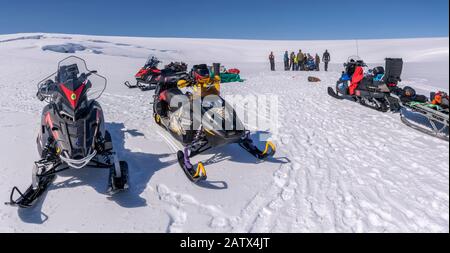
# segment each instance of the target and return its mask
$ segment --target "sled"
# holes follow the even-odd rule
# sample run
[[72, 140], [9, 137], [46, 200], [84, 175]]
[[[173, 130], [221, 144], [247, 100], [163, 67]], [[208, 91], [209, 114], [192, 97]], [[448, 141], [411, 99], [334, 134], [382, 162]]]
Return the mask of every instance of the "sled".
[[[412, 102], [412, 103], [403, 104], [403, 108], [400, 112], [401, 120], [404, 124], [416, 130], [421, 132], [441, 139], [449, 142], [449, 118], [448, 111], [441, 111], [431, 108], [425, 104], [421, 103], [416, 103]], [[417, 119], [414, 120], [410, 119], [412, 117], [407, 117], [404, 110], [406, 110]]]

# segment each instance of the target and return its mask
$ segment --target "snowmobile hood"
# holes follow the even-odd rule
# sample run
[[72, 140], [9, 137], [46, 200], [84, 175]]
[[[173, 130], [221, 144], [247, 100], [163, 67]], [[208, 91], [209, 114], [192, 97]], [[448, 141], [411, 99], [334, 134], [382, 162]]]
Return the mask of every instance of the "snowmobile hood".
[[59, 87], [65, 98], [67, 103], [70, 105], [73, 110], [76, 110], [79, 104], [79, 101], [84, 98], [83, 95], [85, 95], [87, 85], [89, 81], [87, 80], [83, 81], [75, 80], [72, 79], [60, 84]]
[[[69, 119], [64, 114], [58, 113], [53, 110], [48, 110], [44, 115], [43, 124], [47, 126], [47, 131], [43, 133], [48, 133], [55, 141], [60, 154], [64, 156], [66, 159], [77, 160], [81, 160], [93, 154], [96, 137], [101, 130], [102, 132], [103, 122], [103, 115], [101, 107], [98, 103], [94, 102], [87, 109], [87, 113], [82, 117], [77, 118], [76, 121]], [[47, 138], [43, 138], [45, 141]]]

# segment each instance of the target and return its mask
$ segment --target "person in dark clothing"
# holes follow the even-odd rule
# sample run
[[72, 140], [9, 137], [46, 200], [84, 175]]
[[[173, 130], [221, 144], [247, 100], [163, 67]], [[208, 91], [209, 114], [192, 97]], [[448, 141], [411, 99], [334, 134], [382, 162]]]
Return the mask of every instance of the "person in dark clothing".
[[303, 58], [304, 58], [303, 54], [301, 50], [299, 50], [298, 54], [297, 52], [297, 57], [298, 61], [297, 70], [303, 70], [302, 68], [303, 62]]
[[308, 53], [304, 53], [303, 56], [304, 56], [303, 59], [303, 70], [306, 70], [306, 64], [308, 59], [307, 54]]
[[271, 52], [269, 56], [270, 67], [271, 71], [275, 71], [275, 58], [273, 52]]
[[323, 55], [322, 60], [324, 63], [324, 67], [325, 71], [328, 71], [328, 64], [331, 58], [330, 59], [330, 55], [328, 51], [329, 50], [326, 50]]
[[318, 54], [316, 52], [315, 59], [316, 71], [319, 71], [320, 69], [320, 58]]
[[399, 96], [402, 103], [418, 102], [423, 103], [427, 102], [428, 100], [426, 96], [416, 94], [416, 92], [412, 87], [406, 86], [398, 93], [400, 93]]
[[288, 71], [290, 69], [289, 60], [289, 56], [288, 51], [285, 51], [284, 56], [284, 67], [285, 71]]

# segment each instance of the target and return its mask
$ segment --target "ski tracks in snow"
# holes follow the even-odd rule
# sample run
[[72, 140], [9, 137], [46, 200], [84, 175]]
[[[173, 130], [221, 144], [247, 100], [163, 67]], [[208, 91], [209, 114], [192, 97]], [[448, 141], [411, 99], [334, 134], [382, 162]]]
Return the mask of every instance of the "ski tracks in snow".
[[398, 115], [390, 113], [383, 114], [361, 106], [349, 101], [338, 101], [326, 95], [326, 87], [334, 82], [334, 76], [321, 74], [322, 83], [307, 83], [305, 73], [278, 74], [264, 74], [251, 78], [238, 88], [244, 93], [254, 93], [262, 82], [266, 85], [273, 84], [272, 91], [280, 96], [280, 113], [281, 127], [277, 139], [278, 147], [290, 160], [290, 164], [284, 164], [274, 173], [272, 182], [254, 197], [241, 212], [239, 223], [234, 225], [234, 232], [309, 232], [418, 231], [448, 231], [448, 143], [417, 133], [401, 124]]
[[[448, 145], [444, 142], [418, 133], [401, 124], [397, 114], [377, 112], [349, 101], [338, 101], [326, 95], [326, 87], [334, 82], [335, 75], [320, 73], [321, 83], [307, 83], [305, 73], [278, 73], [271, 74], [262, 73], [248, 78], [246, 83], [224, 85], [224, 93], [258, 94], [259, 86], [264, 85], [265, 94], [272, 93], [280, 96], [280, 133], [272, 138], [277, 142], [279, 154], [286, 156], [290, 162], [279, 165], [266, 185], [249, 200], [236, 215], [231, 215], [219, 206], [206, 204], [191, 195], [174, 191], [164, 184], [157, 184], [156, 189], [159, 199], [167, 204], [165, 209], [170, 219], [166, 232], [196, 231], [191, 224], [192, 220], [206, 219], [209, 231], [224, 232], [352, 232], [448, 231]], [[154, 123], [152, 128], [174, 152], [180, 148], [166, 133], [159, 130]], [[441, 163], [430, 163], [426, 160], [437, 160]]]

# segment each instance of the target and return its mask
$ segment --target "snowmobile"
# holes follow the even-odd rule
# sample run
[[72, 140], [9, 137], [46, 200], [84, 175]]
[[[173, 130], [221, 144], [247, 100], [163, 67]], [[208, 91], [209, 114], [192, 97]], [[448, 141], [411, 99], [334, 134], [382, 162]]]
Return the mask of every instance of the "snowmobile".
[[[157, 67], [160, 62], [156, 57], [152, 56], [146, 61], [144, 66], [135, 74], [136, 81], [136, 85], [132, 85], [128, 80], [124, 84], [129, 88], [138, 88], [143, 91], [150, 90], [154, 90], [161, 77], [161, 70]], [[182, 62], [171, 62], [170, 64], [165, 66], [166, 73], [165, 76], [168, 76], [169, 71], [172, 76], [182, 75], [187, 69], [187, 65]]]
[[386, 70], [380, 66], [374, 68], [369, 71], [369, 73], [365, 74], [363, 68], [368, 66], [357, 56], [348, 57], [348, 61], [344, 63], [345, 71], [343, 71], [341, 77], [336, 83], [335, 89], [328, 87], [328, 94], [333, 97], [339, 99], [347, 99], [359, 103], [364, 106], [383, 112], [391, 111], [396, 112], [400, 109], [400, 105], [399, 100], [391, 95], [391, 91], [396, 87], [399, 81], [401, 81], [400, 77], [403, 63], [402, 59], [396, 59], [386, 58]]
[[308, 60], [307, 58], [305, 65], [305, 69], [308, 71], [315, 71], [317, 68], [316, 64], [314, 59], [310, 58]]
[[[441, 103], [437, 104], [432, 102], [402, 101], [402, 107], [400, 111], [401, 121], [406, 125], [421, 132], [437, 137], [444, 140], [449, 141], [449, 116], [448, 99], [448, 95], [446, 95], [446, 103]], [[435, 101], [436, 93], [430, 93], [430, 101]], [[440, 96], [442, 95], [438, 94]]]
[[161, 71], [162, 70], [158, 69], [158, 65], [160, 62], [156, 57], [152, 56], [148, 58], [148, 59], [144, 65], [135, 75], [136, 80], [136, 84], [135, 85], [129, 84], [131, 83], [127, 80], [124, 84], [129, 88], [138, 88], [142, 90], [142, 91], [155, 89], [156, 86], [155, 86], [158, 81], [160, 77]]
[[[183, 145], [184, 149], [177, 152], [177, 156], [179, 164], [189, 179], [195, 183], [200, 181], [207, 180], [206, 171], [202, 162], [198, 162], [196, 167], [191, 162], [191, 158], [209, 149], [233, 143], [237, 143], [243, 148], [258, 159], [265, 159], [275, 154], [275, 145], [269, 141], [265, 142], [265, 150], [259, 150], [250, 138], [250, 133], [236, 116], [236, 112], [220, 95], [220, 77], [216, 75], [212, 77], [205, 63], [198, 65], [194, 65], [191, 71], [187, 77], [181, 80], [169, 82], [161, 82], [158, 86], [154, 95], [153, 108], [155, 122], [169, 132], [177, 140]], [[184, 93], [180, 90], [193, 88], [193, 92], [188, 92]], [[220, 73], [216, 64], [214, 73]], [[198, 111], [194, 110], [198, 107]]]
[[48, 103], [42, 111], [41, 122], [36, 142], [40, 160], [36, 161], [32, 170], [32, 184], [23, 193], [17, 187], [13, 187], [8, 204], [24, 208], [31, 207], [48, 188], [56, 177], [56, 174], [69, 169], [79, 169], [87, 167], [109, 168], [107, 194], [113, 194], [128, 188], [128, 164], [124, 161], [119, 161], [116, 153], [114, 152], [110, 133], [105, 129], [103, 111], [100, 105], [96, 100], [101, 96], [106, 87], [107, 79], [96, 72], [88, 70], [84, 60], [75, 56], [71, 56], [59, 61], [57, 71], [38, 83], [37, 99]]

